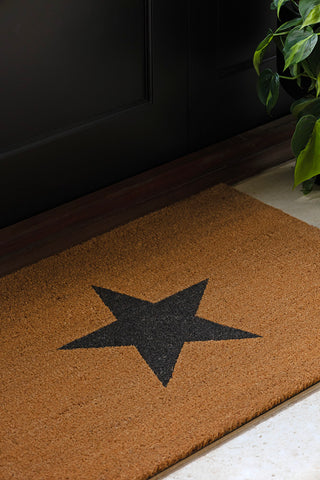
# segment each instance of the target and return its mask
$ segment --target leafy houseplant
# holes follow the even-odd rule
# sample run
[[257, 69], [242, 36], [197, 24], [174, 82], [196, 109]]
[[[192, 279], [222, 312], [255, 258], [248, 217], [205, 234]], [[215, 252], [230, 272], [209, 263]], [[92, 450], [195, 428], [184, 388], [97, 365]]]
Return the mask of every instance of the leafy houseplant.
[[[297, 119], [296, 127], [291, 142], [292, 149], [296, 160], [294, 176], [294, 188], [301, 183], [303, 192], [307, 193], [311, 191], [315, 182], [319, 183], [320, 173], [320, 25], [320, 0], [272, 0], [270, 8], [276, 10], [278, 21], [276, 30], [270, 30], [266, 37], [262, 40], [254, 52], [253, 63], [258, 76], [257, 90], [260, 101], [265, 105], [269, 115], [277, 103], [279, 95], [280, 83], [294, 82], [297, 90], [296, 100], [291, 104], [291, 112]], [[279, 73], [267, 68], [260, 72], [261, 62], [266, 51], [273, 41], [276, 45], [277, 51]]]

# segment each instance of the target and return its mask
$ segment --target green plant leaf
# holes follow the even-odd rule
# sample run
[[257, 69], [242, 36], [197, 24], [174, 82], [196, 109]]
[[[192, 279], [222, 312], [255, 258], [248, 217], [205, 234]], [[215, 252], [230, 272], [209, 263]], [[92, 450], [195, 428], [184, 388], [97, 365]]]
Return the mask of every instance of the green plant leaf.
[[300, 0], [299, 5], [299, 11], [303, 20], [302, 28], [309, 25], [315, 24], [320, 22], [320, 0]]
[[297, 63], [299, 64], [294, 64], [289, 67], [290, 74], [292, 78], [296, 80], [298, 86], [301, 88], [301, 74], [300, 76], [301, 70], [301, 63]]
[[278, 73], [273, 72], [271, 69], [266, 69], [260, 74], [257, 85], [257, 90], [258, 96], [260, 100], [266, 107], [267, 112], [269, 115], [276, 104], [278, 100], [279, 95], [280, 81]]
[[320, 72], [317, 76], [316, 85], [316, 96], [319, 97], [320, 93]]
[[311, 78], [312, 78], [317, 74], [312, 70], [312, 66], [309, 61], [309, 56], [308, 58], [302, 61], [301, 64], [306, 74]]
[[291, 147], [295, 157], [297, 158], [302, 150], [305, 148], [312, 134], [314, 126], [317, 120], [316, 116], [310, 115], [306, 115], [301, 118], [297, 123], [294, 134], [293, 134], [291, 142]]
[[314, 98], [315, 97], [312, 97], [308, 98], [302, 98], [298, 100], [293, 103], [292, 104], [290, 109], [292, 114], [298, 119], [305, 115], [309, 114], [313, 115], [317, 118], [320, 118], [320, 99]]
[[287, 3], [288, 0], [278, 0], [277, 3], [277, 14], [278, 18], [280, 18], [279, 16], [280, 14], [280, 10], [283, 4]]
[[295, 18], [282, 24], [275, 32], [275, 33], [279, 33], [284, 32], [291, 29], [293, 27], [300, 25], [302, 25], [302, 21], [303, 21], [301, 17], [296, 17], [298, 18]]
[[260, 73], [260, 64], [266, 50], [273, 38], [274, 35], [271, 31], [259, 44], [254, 53], [253, 60], [253, 64], [256, 71], [259, 76]]
[[315, 122], [311, 137], [308, 142], [305, 148], [299, 154], [296, 162], [294, 176], [294, 187], [315, 176], [320, 174], [320, 119]]
[[318, 120], [320, 117], [320, 98], [314, 98], [313, 101], [305, 105], [298, 115], [299, 119], [300, 118], [305, 115], [312, 115], [316, 117]]
[[316, 177], [313, 177], [303, 182], [302, 185], [301, 191], [302, 191], [304, 195], [305, 195], [309, 194], [312, 190], [316, 180]]
[[272, 0], [271, 4], [270, 5], [271, 10], [277, 10], [277, 14], [279, 17], [279, 12], [281, 7], [283, 4], [288, 2], [290, 0]]
[[318, 40], [318, 36], [313, 31], [311, 27], [307, 27], [303, 29], [298, 28], [300, 27], [295, 27], [288, 35], [285, 42], [283, 52], [285, 63], [284, 70], [289, 67], [289, 66], [300, 62], [309, 56], [315, 47]]
[[320, 71], [320, 64], [319, 60], [320, 56], [320, 42], [318, 41], [312, 52], [305, 61], [307, 62], [312, 72], [315, 78]]
[[289, 67], [290, 73], [292, 77], [296, 77], [298, 75], [299, 71], [299, 64], [294, 64]]

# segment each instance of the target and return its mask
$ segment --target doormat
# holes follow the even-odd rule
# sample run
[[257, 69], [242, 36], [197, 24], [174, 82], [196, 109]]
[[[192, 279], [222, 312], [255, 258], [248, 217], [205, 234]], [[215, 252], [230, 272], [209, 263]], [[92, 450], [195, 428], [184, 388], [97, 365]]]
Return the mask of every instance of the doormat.
[[0, 478], [26, 480], [141, 480], [150, 477], [221, 437], [320, 380], [320, 231], [225, 185], [218, 186], [186, 199], [0, 279], [1, 303], [1, 445]]

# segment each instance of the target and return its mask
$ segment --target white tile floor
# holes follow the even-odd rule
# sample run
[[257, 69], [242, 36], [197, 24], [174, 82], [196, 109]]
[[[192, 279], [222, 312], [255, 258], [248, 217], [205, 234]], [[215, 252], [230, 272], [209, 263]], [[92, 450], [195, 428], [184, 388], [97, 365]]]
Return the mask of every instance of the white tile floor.
[[[181, 462], [156, 478], [168, 480], [320, 480], [320, 383], [248, 424], [211, 446]], [[320, 228], [320, 186], [307, 196], [302, 195], [299, 187], [292, 191], [293, 171], [293, 163], [289, 162], [240, 183], [236, 188], [292, 215]]]

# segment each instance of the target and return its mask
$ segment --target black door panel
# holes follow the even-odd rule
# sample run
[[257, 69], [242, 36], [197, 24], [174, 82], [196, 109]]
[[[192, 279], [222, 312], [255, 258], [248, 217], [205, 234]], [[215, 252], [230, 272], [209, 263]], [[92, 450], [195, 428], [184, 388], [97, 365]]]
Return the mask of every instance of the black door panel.
[[0, 219], [3, 226], [75, 198], [185, 154], [187, 147], [187, 10], [183, 1], [121, 0], [77, 0], [48, 2], [16, 0], [0, 3], [0, 19], [1, 69], [4, 73], [0, 78], [1, 105], [0, 114], [1, 129], [0, 186]]
[[52, 134], [89, 121], [99, 116], [106, 116], [110, 113], [122, 110], [132, 105], [146, 101], [146, 84], [148, 69], [146, 64], [148, 57], [146, 53], [149, 47], [148, 20], [148, 5], [142, 0], [119, 0], [111, 2], [100, 0], [77, 0], [46, 2], [39, 0], [32, 0], [28, 2], [16, 1], [0, 17], [0, 56], [1, 60], [0, 121], [3, 127], [0, 131], [0, 143], [2, 152], [39, 138], [45, 138]]

